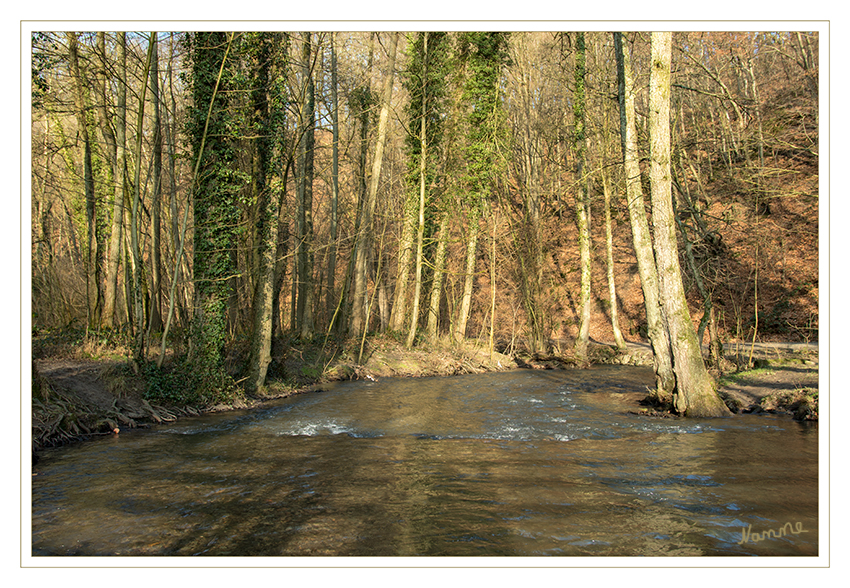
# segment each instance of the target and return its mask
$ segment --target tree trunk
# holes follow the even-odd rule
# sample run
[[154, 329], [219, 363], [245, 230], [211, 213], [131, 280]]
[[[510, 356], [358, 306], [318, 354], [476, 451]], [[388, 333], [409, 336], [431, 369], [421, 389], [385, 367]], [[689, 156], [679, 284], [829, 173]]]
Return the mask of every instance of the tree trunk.
[[626, 349], [626, 343], [619, 326], [618, 315], [618, 308], [615, 279], [613, 252], [613, 239], [611, 221], [611, 190], [609, 176], [604, 164], [607, 159], [607, 150], [603, 147], [603, 166], [601, 170], [604, 200], [604, 205], [606, 240], [606, 268], [609, 296], [609, 308], [613, 334], [616, 346], [621, 350]]
[[407, 197], [405, 203], [402, 231], [399, 242], [399, 257], [394, 299], [390, 323], [390, 329], [400, 331], [404, 328], [404, 324], [407, 313], [407, 303], [411, 261], [413, 256], [413, 248], [417, 219], [414, 207], [418, 208], [417, 198]]
[[692, 417], [722, 416], [728, 414], [728, 409], [716, 393], [715, 383], [706, 370], [685, 297], [678, 257], [675, 222], [673, 216], [670, 167], [670, 111], [671, 45], [672, 33], [651, 33], [650, 114], [651, 186], [652, 216], [658, 268], [660, 297], [672, 344], [677, 387], [673, 404], [679, 413]]
[[457, 318], [454, 336], [457, 341], [462, 341], [466, 336], [467, 325], [469, 317], [475, 276], [475, 271], [477, 252], [477, 242], [479, 229], [478, 225], [479, 221], [478, 207], [467, 214], [467, 227], [468, 231], [463, 295]]
[[133, 260], [133, 306], [135, 325], [134, 359], [138, 365], [145, 359], [145, 315], [141, 289], [142, 258], [139, 237], [140, 223], [142, 146], [145, 102], [148, 83], [148, 77], [155, 49], [155, 41], [156, 32], [150, 34], [144, 74], [142, 91], [139, 98], [135, 152], [134, 195], [131, 217], [131, 253]]
[[382, 89], [378, 134], [366, 201], [364, 203], [362, 217], [355, 245], [354, 259], [353, 292], [353, 306], [349, 332], [351, 336], [358, 336], [368, 328], [367, 285], [369, 252], [374, 239], [373, 230], [373, 221], [384, 151], [387, 139], [387, 131], [393, 82], [398, 33], [394, 32], [391, 36], [389, 50], [387, 71], [384, 78], [384, 85]]
[[108, 63], [106, 52], [105, 32], [100, 31], [96, 33], [97, 50], [99, 66], [96, 72], [96, 87], [98, 100], [95, 105], [100, 129], [107, 151], [107, 156], [112, 167], [114, 176], [117, 163], [116, 152], [116, 141], [115, 134], [112, 129], [112, 122], [108, 108], [109, 102], [109, 93], [107, 89], [107, 77]]
[[365, 235], [362, 229], [368, 190], [366, 175], [368, 155], [369, 116], [372, 98], [371, 82], [374, 48], [374, 40], [376, 33], [371, 33], [367, 63], [366, 84], [358, 87], [349, 94], [349, 107], [353, 118], [358, 123], [358, 143], [355, 178], [357, 199], [352, 248], [350, 255], [339, 306], [342, 310], [337, 326], [338, 333], [356, 336], [358, 332], [351, 326], [356, 314], [361, 316], [365, 311], [365, 295], [360, 296], [356, 307], [353, 294], [357, 280], [355, 265], [357, 261], [358, 249], [366, 246]]
[[304, 86], [305, 99], [302, 123], [302, 133], [299, 160], [300, 165], [298, 213], [299, 213], [298, 232], [298, 268], [297, 323], [302, 337], [309, 337], [313, 332], [313, 259], [314, 255], [312, 250], [313, 232], [312, 206], [313, 194], [315, 112], [315, 89], [312, 72], [312, 45], [309, 33], [305, 33], [302, 45], [302, 82]]
[[615, 48], [617, 59], [619, 86], [620, 120], [627, 198], [633, 241], [645, 304], [649, 340], [653, 350], [656, 379], [656, 388], [653, 394], [655, 401], [663, 405], [669, 405], [676, 385], [669, 340], [664, 326], [659, 296], [657, 271], [641, 185], [635, 114], [633, 79], [629, 52], [621, 33], [614, 33]]
[[332, 181], [330, 225], [330, 247], [328, 258], [327, 315], [331, 316], [334, 309], [335, 289], [335, 279], [337, 255], [338, 222], [339, 182], [339, 116], [338, 95], [337, 62], [334, 40], [334, 33], [330, 32], [331, 67], [331, 92], [332, 140]]
[[584, 33], [578, 33], [575, 72], [574, 110], [575, 114], [575, 142], [577, 167], [576, 172], [576, 180], [578, 184], [576, 203], [576, 219], [579, 237], [581, 281], [578, 312], [579, 316], [578, 332], [574, 348], [576, 356], [581, 359], [586, 359], [591, 315], [591, 251], [590, 228], [590, 208], [588, 182], [586, 175], [587, 161], [587, 152], [585, 124], [586, 111], [585, 87], [585, 46]]
[[235, 273], [231, 253], [235, 245], [238, 216], [236, 204], [236, 187], [229, 176], [237, 158], [230, 144], [228, 111], [231, 69], [227, 68], [227, 59], [234, 35], [221, 32], [193, 33], [192, 46], [192, 91], [195, 108], [200, 109], [209, 106], [203, 127], [199, 124], [203, 117], [192, 116], [191, 138], [196, 167], [193, 175], [194, 237], [194, 270], [196, 301], [189, 358], [195, 372], [209, 386], [221, 387], [230, 379], [224, 369], [225, 342], [227, 335], [227, 305], [230, 294], [230, 277]]
[[423, 248], [425, 225], [426, 177], [426, 170], [428, 149], [426, 129], [427, 97], [425, 85], [428, 75], [427, 65], [428, 61], [428, 32], [424, 32], [423, 37], [422, 106], [420, 128], [419, 196], [418, 219], [416, 238], [415, 283], [414, 287], [413, 302], [409, 331], [406, 343], [407, 348], [411, 348], [415, 339], [419, 317], [420, 298], [422, 285]]
[[492, 363], [495, 347], [495, 325], [497, 286], [496, 253], [497, 249], [496, 245], [497, 221], [496, 213], [491, 208], [492, 229], [490, 255], [490, 282], [491, 298], [490, 311], [489, 350], [489, 358]]
[[87, 306], [87, 323], [89, 328], [97, 328], [100, 323], [100, 301], [99, 240], [97, 236], [96, 209], [94, 181], [92, 163], [92, 149], [86, 113], [87, 109], [87, 101], [85, 95], [85, 83], [83, 79], [79, 64], [77, 35], [73, 32], [67, 32], [70, 68], [74, 83], [75, 111], [79, 135], [82, 139], [84, 150], [84, 190], [86, 206], [87, 243], [86, 282]]
[[115, 154], [112, 223], [107, 255], [107, 272], [102, 323], [106, 327], [110, 328], [114, 327], [118, 275], [121, 250], [126, 183], [125, 179], [126, 167], [126, 32], [117, 32], [117, 52], [118, 70], [115, 127]]
[[151, 289], [149, 309], [148, 334], [152, 332], [161, 332], [162, 328], [161, 303], [161, 226], [162, 130], [160, 111], [160, 98], [158, 56], [158, 41], [155, 33], [151, 39], [152, 51], [150, 75], [151, 99], [153, 106], [153, 188], [151, 204], [152, 212], [151, 245]]
[[448, 237], [449, 215], [444, 212], [441, 214], [440, 227], [438, 233], [437, 249], [435, 253], [434, 266], [429, 299], [429, 304], [428, 317], [426, 327], [426, 336], [432, 343], [437, 342], [443, 279], [445, 270]]
[[268, 190], [267, 175], [270, 145], [269, 104], [268, 96], [270, 44], [269, 33], [261, 33], [257, 41], [256, 76], [252, 93], [252, 103], [255, 128], [259, 129], [258, 137], [254, 139], [252, 169], [252, 195], [256, 199], [258, 211], [257, 244], [259, 256], [253, 302], [253, 327], [246, 388], [254, 394], [264, 386], [268, 367], [271, 361], [275, 276], [275, 258], [279, 225], [277, 216], [279, 196], [276, 190]]
[[[166, 108], [167, 122], [165, 126], [167, 151], [167, 159], [169, 170], [169, 199], [171, 219], [171, 251], [175, 252], [174, 269], [172, 276], [172, 283], [181, 281], [181, 275], [188, 272], [188, 266], [182, 261], [182, 256], [176, 253], [180, 247], [181, 238], [180, 219], [178, 208], [178, 179], [176, 161], [176, 153], [179, 133], [178, 129], [177, 104], [175, 95], [173, 78], [174, 66], [174, 32], [170, 32], [169, 37], [169, 56], [167, 70], [169, 103], [171, 109]], [[175, 300], [169, 299], [169, 311], [179, 317], [183, 317], [184, 309], [188, 306], [186, 302], [187, 290], [184, 286]], [[172, 287], [170, 297], [176, 296], [176, 290]], [[186, 210], [191, 207], [187, 201]], [[173, 304], [174, 308], [170, 308]]]
[[273, 337], [283, 336], [284, 322], [281, 307], [282, 292], [284, 280], [286, 276], [288, 244], [290, 235], [286, 206], [287, 202], [286, 198], [288, 181], [290, 173], [290, 167], [287, 160], [277, 162], [282, 168], [277, 174], [281, 179], [281, 184], [277, 215], [278, 231], [278, 237], [276, 249], [275, 285], [273, 289]]

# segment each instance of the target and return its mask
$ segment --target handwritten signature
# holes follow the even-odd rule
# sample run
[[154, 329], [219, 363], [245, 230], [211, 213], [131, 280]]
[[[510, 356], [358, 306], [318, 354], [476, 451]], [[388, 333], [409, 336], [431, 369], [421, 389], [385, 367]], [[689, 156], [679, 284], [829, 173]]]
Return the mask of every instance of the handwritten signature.
[[792, 526], [791, 522], [787, 522], [777, 530], [769, 529], [760, 533], [756, 532], [752, 532], [752, 525], [748, 525], [747, 529], [742, 529], [742, 537], [738, 544], [741, 545], [749, 541], [756, 543], [771, 538], [777, 538], [782, 537], [788, 534], [792, 534], [796, 535], [802, 533], [807, 533], [808, 531], [803, 529], [802, 522], [797, 522]]

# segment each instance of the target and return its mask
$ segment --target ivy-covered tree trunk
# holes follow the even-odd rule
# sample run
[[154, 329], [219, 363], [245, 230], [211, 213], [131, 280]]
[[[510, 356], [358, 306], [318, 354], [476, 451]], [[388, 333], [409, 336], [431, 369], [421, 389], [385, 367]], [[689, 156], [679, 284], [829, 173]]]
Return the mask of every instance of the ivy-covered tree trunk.
[[[419, 328], [420, 310], [422, 303], [426, 266], [425, 254], [426, 240], [426, 222], [433, 210], [434, 194], [440, 190], [443, 163], [440, 156], [445, 113], [446, 66], [448, 46], [447, 33], [420, 32], [410, 41], [410, 62], [404, 84], [410, 95], [407, 111], [409, 132], [406, 143], [408, 158], [406, 217], [400, 254], [399, 282], [404, 284], [404, 290], [397, 289], [397, 299], [400, 304], [400, 322], [404, 318], [407, 297], [406, 286], [406, 276], [415, 237], [415, 250], [413, 298], [413, 306], [409, 321], [407, 345], [412, 346]], [[405, 282], [400, 277], [405, 274]]]
[[454, 333], [456, 339], [464, 339], [471, 306], [476, 260], [479, 223], [484, 207], [483, 203], [492, 193], [494, 187], [504, 170], [504, 142], [503, 109], [499, 99], [502, 66], [508, 61], [507, 45], [508, 35], [501, 32], [474, 32], [465, 34], [465, 41], [469, 46], [469, 75], [464, 90], [464, 98], [470, 109], [467, 114], [468, 134], [465, 148], [466, 170], [463, 181], [466, 215], [467, 242], [463, 293]]
[[277, 216], [278, 210], [279, 194], [268, 185], [267, 178], [270, 166], [271, 133], [272, 129], [269, 106], [269, 73], [272, 48], [270, 34], [264, 32], [251, 35], [248, 45], [253, 58], [252, 67], [255, 73], [254, 86], [251, 93], [253, 124], [256, 136], [253, 140], [251, 193], [258, 210], [257, 242], [258, 272], [253, 300], [253, 326], [246, 387], [250, 391], [255, 393], [263, 387], [271, 360], [275, 275], [276, 264], [275, 259], [279, 225]]
[[[192, 91], [195, 108], [191, 115], [190, 132], [194, 158], [198, 158], [198, 170], [196, 174], [193, 205], [195, 233], [194, 242], [194, 274], [196, 293], [191, 339], [190, 360], [199, 379], [213, 390], [225, 386], [228, 380], [224, 367], [228, 299], [230, 295], [230, 278], [235, 272], [232, 252], [236, 242], [236, 229], [239, 218], [237, 203], [238, 188], [234, 176], [236, 156], [232, 142], [228, 137], [228, 68], [225, 61], [232, 35], [222, 32], [198, 32], [190, 36]], [[218, 74], [223, 68], [220, 83]]]
[[577, 34], [576, 45], [574, 108], [575, 125], [574, 142], [576, 154], [576, 178], [577, 184], [576, 211], [576, 221], [578, 230], [581, 274], [578, 310], [578, 330], [574, 347], [577, 358], [586, 359], [589, 339], [589, 329], [591, 317], [591, 249], [590, 226], [590, 208], [587, 169], [586, 113], [585, 82], [586, 54], [584, 33]]
[[650, 169], [652, 213], [660, 297], [672, 346], [676, 379], [676, 390], [674, 404], [676, 411], [689, 417], [711, 417], [728, 415], [729, 411], [717, 394], [715, 383], [706, 369], [688, 307], [683, 286], [679, 261], [671, 188], [670, 143], [671, 42], [673, 33], [652, 33], [649, 110], [651, 165]]

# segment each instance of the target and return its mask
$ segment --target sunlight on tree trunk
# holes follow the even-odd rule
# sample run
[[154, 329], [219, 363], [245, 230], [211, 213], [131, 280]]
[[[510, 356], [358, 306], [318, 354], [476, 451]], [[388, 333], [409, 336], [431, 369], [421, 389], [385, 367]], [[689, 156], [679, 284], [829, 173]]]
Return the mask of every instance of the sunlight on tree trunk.
[[[613, 237], [611, 220], [611, 187], [608, 172], [603, 164], [601, 172], [603, 188], [605, 223], [606, 245], [606, 275], [608, 283], [609, 299], [609, 309], [613, 334], [616, 347], [623, 351], [626, 347], [626, 343], [619, 326], [618, 311], [618, 304], [616, 290], [613, 251]], [[603, 146], [603, 160], [607, 160], [607, 149]]]
[[715, 383], [706, 370], [685, 297], [679, 263], [671, 188], [670, 149], [670, 111], [671, 45], [672, 33], [652, 33], [651, 42], [650, 99], [649, 110], [651, 165], [650, 169], [652, 212], [656, 256], [658, 267], [660, 297], [671, 341], [676, 379], [674, 405], [678, 413], [691, 417], [708, 417], [728, 415], [728, 409], [716, 393]]
[[373, 231], [373, 222], [384, 151], [387, 140], [387, 130], [392, 93], [396, 51], [399, 33], [390, 34], [388, 64], [381, 96], [381, 107], [379, 121], [378, 134], [366, 202], [364, 203], [363, 214], [356, 244], [354, 267], [354, 284], [352, 318], [350, 326], [350, 335], [359, 336], [368, 329], [369, 316], [367, 306], [367, 264], [371, 245], [374, 240]]
[[428, 75], [428, 32], [423, 32], [423, 38], [422, 109], [420, 127], [420, 140], [419, 193], [418, 222], [416, 236], [415, 280], [413, 298], [413, 303], [409, 330], [406, 342], [408, 348], [412, 348], [415, 338], [418, 324], [420, 299], [422, 287], [423, 250], [425, 226], [426, 176], [428, 149], [426, 127], [428, 102], [425, 90], [425, 86]]
[[584, 33], [579, 32], [576, 41], [577, 49], [575, 71], [575, 96], [574, 109], [575, 119], [576, 179], [577, 185], [576, 208], [576, 222], [578, 230], [581, 282], [578, 309], [578, 329], [574, 349], [576, 355], [581, 361], [586, 361], [591, 317], [591, 250], [589, 181], [586, 170], [587, 166], [586, 109], [585, 86], [586, 53]]
[[454, 336], [457, 341], [462, 341], [466, 336], [467, 325], [469, 317], [476, 266], [479, 213], [477, 209], [467, 214], [467, 234], [463, 292], [461, 302], [456, 321], [456, 326]]
[[131, 217], [131, 253], [133, 260], [133, 292], [135, 328], [134, 359], [137, 365], [141, 364], [145, 357], [145, 315], [141, 289], [142, 255], [139, 234], [140, 229], [141, 187], [142, 145], [145, 103], [148, 84], [148, 76], [154, 52], [156, 32], [151, 32], [148, 42], [148, 48], [144, 72], [143, 88], [139, 100], [137, 124], [137, 136], [135, 149], [134, 196]]
[[428, 317], [426, 327], [426, 333], [428, 340], [434, 343], [438, 340], [439, 324], [443, 280], [445, 271], [449, 221], [449, 214], [442, 211], [437, 238], [437, 248], [434, 260], [434, 270], [429, 298]]
[[659, 297], [657, 272], [642, 189], [637, 144], [634, 86], [629, 49], [621, 33], [614, 33], [617, 61], [619, 85], [620, 120], [626, 184], [626, 194], [634, 246], [643, 294], [648, 328], [648, 337], [653, 350], [656, 378], [655, 401], [663, 405], [669, 405], [676, 385], [668, 336], [663, 320]]

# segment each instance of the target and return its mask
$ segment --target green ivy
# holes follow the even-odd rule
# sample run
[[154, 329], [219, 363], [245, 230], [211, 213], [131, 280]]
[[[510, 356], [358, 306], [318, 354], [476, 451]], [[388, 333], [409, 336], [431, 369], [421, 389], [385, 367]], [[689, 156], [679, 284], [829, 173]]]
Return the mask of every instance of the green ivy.
[[501, 99], [501, 69], [509, 62], [508, 51], [508, 34], [501, 32], [472, 32], [466, 33], [462, 41], [468, 46], [462, 51], [467, 55], [469, 74], [464, 89], [464, 99], [469, 105], [467, 143], [465, 147], [466, 171], [463, 178], [465, 196], [470, 210], [474, 214], [490, 194], [494, 184], [503, 174], [507, 165], [505, 148], [508, 134], [505, 124], [505, 114]]
[[193, 406], [204, 407], [222, 403], [228, 404], [242, 398], [243, 394], [230, 377], [222, 370], [213, 370], [199, 369], [197, 362], [182, 358], [167, 368], [158, 368], [154, 362], [147, 363], [142, 367], [146, 385], [144, 398], [151, 402], [181, 406]]
[[[230, 295], [230, 277], [236, 274], [235, 250], [240, 216], [239, 195], [247, 183], [246, 175], [238, 171], [236, 156], [236, 140], [239, 121], [229, 108], [229, 90], [239, 85], [237, 63], [227, 50], [231, 35], [223, 32], [199, 33], [188, 35], [187, 41], [192, 62], [191, 72], [192, 108], [189, 120], [189, 134], [192, 139], [193, 159], [201, 156], [198, 174], [193, 189], [195, 230], [194, 268], [197, 292], [197, 303], [193, 319], [193, 352], [190, 358], [192, 376], [203, 379], [202, 387], [226, 386], [228, 380], [224, 368], [227, 301]], [[203, 133], [211, 100], [213, 105], [207, 130]], [[215, 87], [221, 69], [221, 80], [216, 92]]]

